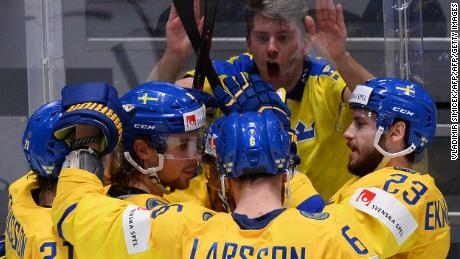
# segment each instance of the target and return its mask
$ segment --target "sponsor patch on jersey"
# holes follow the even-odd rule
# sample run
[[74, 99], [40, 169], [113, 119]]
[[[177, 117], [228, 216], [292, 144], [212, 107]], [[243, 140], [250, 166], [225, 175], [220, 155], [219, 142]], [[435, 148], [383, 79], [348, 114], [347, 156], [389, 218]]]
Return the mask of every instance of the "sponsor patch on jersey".
[[198, 129], [204, 126], [206, 121], [206, 116], [205, 107], [203, 104], [200, 108], [194, 111], [186, 113], [183, 114], [185, 132], [192, 131], [196, 129]]
[[375, 218], [385, 225], [394, 236], [398, 244], [401, 245], [415, 231], [418, 226], [417, 222], [414, 218], [409, 210], [396, 198], [391, 194], [386, 192], [381, 189], [374, 187], [370, 188], [359, 188], [353, 195], [350, 202], [355, 208]]
[[327, 219], [330, 215], [330, 214], [326, 212], [316, 213], [312, 213], [299, 210], [300, 214], [308, 218], [318, 220], [322, 220]]
[[367, 86], [363, 85], [357, 85], [351, 96], [349, 100], [349, 103], [357, 103], [365, 105], [367, 105], [369, 100], [370, 95], [373, 89]]
[[123, 214], [123, 230], [125, 239], [125, 243], [127, 248], [128, 254], [134, 254], [139, 253], [145, 251], [149, 248], [150, 224], [150, 217], [151, 211], [138, 207], [134, 205], [128, 205]]
[[203, 221], [207, 221], [213, 217], [213, 214], [212, 214], [208, 212], [204, 212], [202, 217], [203, 219]]

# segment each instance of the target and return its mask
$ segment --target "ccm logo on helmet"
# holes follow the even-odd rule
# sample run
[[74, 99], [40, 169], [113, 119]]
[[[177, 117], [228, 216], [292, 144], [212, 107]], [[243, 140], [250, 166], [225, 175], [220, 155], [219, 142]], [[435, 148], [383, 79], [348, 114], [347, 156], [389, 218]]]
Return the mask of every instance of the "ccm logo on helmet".
[[415, 113], [408, 110], [402, 109], [404, 108], [397, 107], [393, 107], [393, 109], [392, 110], [400, 113], [410, 115], [408, 116], [413, 116]]
[[155, 129], [155, 126], [153, 125], [137, 124], [134, 124], [134, 128], [140, 129], [144, 129], [151, 130]]

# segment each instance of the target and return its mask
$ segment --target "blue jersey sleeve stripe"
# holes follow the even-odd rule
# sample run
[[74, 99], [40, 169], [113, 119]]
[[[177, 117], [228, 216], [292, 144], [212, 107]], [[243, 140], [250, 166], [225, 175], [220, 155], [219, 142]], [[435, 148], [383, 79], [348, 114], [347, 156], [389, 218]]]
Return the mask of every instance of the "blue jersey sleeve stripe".
[[296, 208], [299, 210], [312, 213], [317, 213], [322, 212], [325, 206], [325, 202], [323, 198], [318, 194], [316, 194], [307, 199], [298, 205]]
[[66, 218], [76, 207], [78, 203], [75, 203], [67, 208], [64, 212], [62, 216], [58, 222], [57, 226], [58, 232], [59, 237], [65, 239], [62, 232], [62, 224]]

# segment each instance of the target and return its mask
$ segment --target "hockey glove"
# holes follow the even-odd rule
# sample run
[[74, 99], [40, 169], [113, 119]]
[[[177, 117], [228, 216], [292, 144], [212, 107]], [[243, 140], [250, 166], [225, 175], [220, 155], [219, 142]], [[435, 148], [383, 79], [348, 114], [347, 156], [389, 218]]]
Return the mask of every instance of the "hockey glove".
[[286, 96], [284, 89], [280, 89], [276, 92], [268, 82], [263, 81], [259, 75], [255, 74], [249, 74], [242, 72], [233, 77], [221, 76], [222, 80], [222, 86], [219, 86], [214, 89], [214, 95], [216, 98], [222, 111], [226, 114], [235, 111], [241, 113], [252, 111], [262, 112], [264, 110], [271, 109], [281, 122], [286, 130], [288, 131], [291, 138], [291, 151], [292, 163], [296, 165], [300, 164], [300, 158], [297, 154], [296, 139], [296, 135], [291, 126], [290, 118], [291, 114], [289, 109], [285, 102]]
[[216, 98], [222, 111], [226, 114], [228, 114], [233, 111], [241, 113], [250, 111], [261, 112], [266, 109], [273, 109], [274, 112], [286, 128], [290, 128], [290, 112], [287, 106], [270, 84], [264, 81], [257, 75], [253, 74], [249, 75], [243, 72], [231, 77], [227, 76], [222, 76], [222, 86], [219, 86], [214, 89], [214, 95]]
[[82, 84], [65, 86], [61, 91], [62, 99], [63, 113], [55, 128], [55, 137], [59, 139], [64, 139], [73, 149], [80, 144], [85, 144], [91, 141], [91, 138], [75, 140], [75, 127], [79, 124], [85, 124], [93, 126], [99, 129], [102, 135], [99, 140], [100, 146], [99, 150], [101, 155], [109, 154], [120, 141], [122, 136], [123, 124], [127, 120], [127, 115], [122, 107], [118, 97], [117, 89], [105, 83], [84, 83]]

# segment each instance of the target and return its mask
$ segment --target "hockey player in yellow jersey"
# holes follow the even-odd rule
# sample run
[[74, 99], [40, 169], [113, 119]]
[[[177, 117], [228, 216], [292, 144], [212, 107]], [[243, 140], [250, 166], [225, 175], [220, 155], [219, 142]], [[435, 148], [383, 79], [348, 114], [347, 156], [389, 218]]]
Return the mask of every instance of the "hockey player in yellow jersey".
[[[170, 194], [165, 195], [170, 202], [176, 202], [194, 201], [204, 207], [209, 208], [217, 212], [226, 212], [231, 210], [234, 206], [233, 200], [228, 201], [222, 198], [223, 193], [221, 192], [222, 186], [221, 176], [217, 169], [217, 163], [216, 142], [220, 129], [222, 123], [222, 119], [218, 119], [208, 127], [205, 130], [203, 138], [203, 145], [204, 149], [201, 163], [202, 165], [202, 173], [191, 180], [189, 188], [182, 190], [177, 190]], [[284, 207], [289, 208], [296, 208], [308, 212], [321, 212], [324, 207], [325, 203], [321, 197], [316, 191], [307, 177], [303, 174], [294, 171], [292, 166], [289, 170], [289, 177], [285, 184]], [[228, 197], [230, 195], [224, 194]]]
[[[234, 257], [251, 258], [377, 258], [374, 253], [347, 223], [327, 213], [307, 213], [294, 209], [282, 209], [283, 181], [287, 180], [285, 172], [290, 155], [290, 139], [287, 132], [272, 111], [268, 110], [261, 113], [230, 114], [223, 123], [217, 142], [218, 163], [220, 172], [226, 174], [225, 185], [231, 190], [236, 206], [232, 214], [226, 213], [215, 213], [191, 203], [166, 205], [149, 211], [130, 204], [125, 201], [104, 196], [101, 182], [95, 174], [91, 173], [93, 168], [88, 161], [97, 161], [98, 157], [91, 149], [82, 149], [72, 152], [67, 158], [66, 164], [81, 168], [68, 168], [62, 170], [53, 212], [53, 219], [62, 235], [74, 245], [78, 255], [84, 258], [223, 258]], [[79, 227], [83, 225], [93, 231], [87, 231]]]
[[[224, 91], [222, 86], [218, 86], [214, 89], [214, 93], [217, 100], [222, 111], [226, 114], [233, 112], [241, 113], [255, 111], [262, 111], [268, 109], [272, 110], [292, 137], [295, 139], [295, 135], [290, 127], [290, 112], [285, 102], [285, 93], [281, 89], [275, 92], [271, 85], [264, 81], [257, 75], [249, 75], [245, 73], [241, 73], [232, 77], [226, 77], [221, 81], [228, 91]], [[192, 200], [198, 201], [201, 205], [212, 209], [216, 211], [229, 211], [229, 204], [221, 204], [217, 191], [221, 189], [222, 182], [219, 178], [216, 166], [217, 155], [215, 149], [215, 132], [219, 132], [220, 120], [216, 120], [210, 127], [206, 128], [203, 140], [204, 151], [202, 159], [203, 173], [191, 181], [192, 185], [187, 189], [167, 195], [168, 199], [178, 202]], [[321, 212], [324, 206], [324, 201], [312, 185], [308, 177], [295, 171], [293, 166], [298, 165], [298, 160], [296, 146], [291, 146], [292, 161], [290, 169], [290, 177], [286, 184], [286, 193], [284, 202], [284, 206], [288, 208], [296, 208], [308, 212]], [[258, 90], [252, 92], [252, 96], [248, 92], [240, 95], [237, 94], [243, 92], [248, 85]], [[235, 101], [229, 101], [230, 98]]]
[[202, 159], [199, 147], [201, 140], [199, 133], [200, 129], [204, 127], [206, 118], [205, 106], [186, 89], [167, 83], [157, 81], [143, 84], [130, 91], [120, 98], [130, 118], [126, 125], [122, 139], [123, 149], [121, 168], [110, 176], [110, 180], [112, 185], [109, 191], [110, 196], [125, 199], [141, 207], [152, 208], [158, 204], [167, 203], [163, 195], [177, 189], [188, 188], [190, 180], [197, 170], [198, 162]]
[[[287, 92], [288, 106], [292, 113], [291, 126], [297, 133], [298, 154], [302, 160], [297, 170], [307, 175], [321, 196], [328, 199], [351, 177], [346, 168], [349, 151], [346, 146], [346, 142], [334, 129], [336, 113], [342, 100], [347, 101], [354, 86], [375, 77], [353, 59], [345, 49], [347, 35], [341, 4], [334, 5], [333, 0], [316, 0], [317, 25], [307, 13], [307, 1], [303, 0], [280, 1], [276, 0], [249, 0], [248, 5], [246, 44], [248, 52], [224, 61], [214, 61], [214, 66], [218, 74], [234, 76], [242, 72], [258, 74], [276, 89], [285, 88]], [[167, 25], [167, 48], [164, 55], [151, 72], [149, 80], [155, 79], [174, 82], [177, 78], [186, 58], [191, 52], [191, 45], [186, 45], [187, 37], [173, 6]], [[181, 85], [191, 86], [191, 77], [176, 82]], [[312, 46], [323, 58], [307, 55]], [[205, 85], [205, 90], [211, 92], [209, 85]]]
[[450, 243], [450, 231], [447, 206], [442, 194], [436, 186], [435, 181], [429, 174], [410, 169], [416, 155], [421, 153], [434, 138], [436, 126], [436, 108], [430, 95], [418, 84], [410, 81], [388, 78], [377, 78], [357, 86], [350, 99], [349, 103], [352, 110], [352, 122], [346, 130], [344, 134], [351, 152], [349, 159], [348, 168], [355, 176], [338, 191], [331, 199], [325, 210], [336, 210], [350, 222], [350, 226], [354, 227], [362, 233], [376, 251], [385, 258], [446, 258]]
[[37, 109], [29, 119], [23, 138], [22, 143], [31, 171], [11, 184], [9, 188], [9, 195], [8, 212], [6, 224], [6, 236], [5, 241], [7, 258], [52, 258], [67, 259], [74, 258], [73, 248], [71, 244], [59, 237], [51, 219], [51, 208], [55, 193], [58, 179], [62, 164], [69, 150], [64, 142], [53, 138], [53, 128], [61, 115], [61, 101], [55, 101], [46, 104]]

